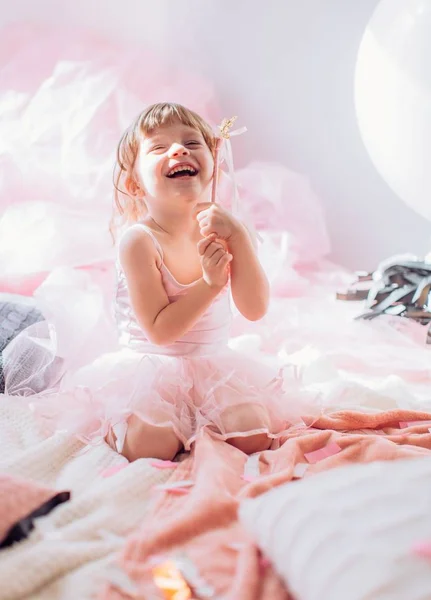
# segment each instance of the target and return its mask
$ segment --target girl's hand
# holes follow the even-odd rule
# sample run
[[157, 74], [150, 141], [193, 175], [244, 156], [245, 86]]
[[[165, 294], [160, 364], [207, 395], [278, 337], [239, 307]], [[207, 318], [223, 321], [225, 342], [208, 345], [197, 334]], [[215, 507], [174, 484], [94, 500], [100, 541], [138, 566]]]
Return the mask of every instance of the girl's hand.
[[203, 278], [210, 287], [222, 289], [227, 284], [229, 277], [229, 264], [232, 259], [232, 255], [227, 252], [221, 243], [215, 241], [215, 234], [202, 239], [198, 242], [197, 247], [200, 257], [203, 274]]
[[198, 205], [198, 210], [197, 219], [199, 223], [201, 236], [207, 237], [214, 234], [216, 238], [228, 241], [234, 235], [241, 230], [241, 223], [232, 215], [228, 211], [213, 203], [203, 203]]

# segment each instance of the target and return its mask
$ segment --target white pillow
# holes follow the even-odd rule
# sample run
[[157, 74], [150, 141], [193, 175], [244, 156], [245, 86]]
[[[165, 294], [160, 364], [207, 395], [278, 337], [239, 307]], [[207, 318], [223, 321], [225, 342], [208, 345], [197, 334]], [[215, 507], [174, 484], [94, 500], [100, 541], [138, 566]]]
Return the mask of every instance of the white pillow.
[[415, 544], [425, 541], [431, 542], [431, 458], [425, 457], [416, 459], [381, 462], [338, 468], [285, 484], [256, 498], [243, 501], [240, 507], [240, 520], [272, 563], [297, 600], [431, 600], [431, 558], [423, 558], [413, 551]]

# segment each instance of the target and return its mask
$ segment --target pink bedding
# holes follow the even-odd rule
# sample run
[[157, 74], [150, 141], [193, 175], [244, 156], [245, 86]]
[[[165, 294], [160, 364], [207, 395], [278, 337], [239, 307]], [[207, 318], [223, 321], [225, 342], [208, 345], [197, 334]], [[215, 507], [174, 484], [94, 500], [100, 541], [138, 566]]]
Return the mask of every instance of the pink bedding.
[[[289, 595], [276, 574], [260, 554], [237, 522], [237, 511], [241, 498], [254, 496], [283, 483], [293, 480], [301, 475], [301, 469], [295, 470], [296, 465], [308, 465], [303, 476], [310, 477], [324, 470], [348, 464], [431, 455], [431, 414], [400, 410], [395, 410], [373, 415], [346, 411], [322, 417], [309, 429], [305, 428], [287, 433], [281, 448], [262, 453], [258, 464], [260, 473], [244, 476], [247, 456], [225, 443], [212, 438], [210, 432], [203, 431], [192, 453], [174, 468], [169, 483], [193, 481], [193, 486], [170, 490], [154, 490], [154, 503], [141, 527], [129, 536], [119, 563], [136, 588], [137, 598], [164, 598], [154, 585], [152, 570], [155, 564], [162, 563], [169, 557], [185, 554], [198, 570], [202, 580], [215, 591], [212, 597], [233, 600], [287, 600]], [[115, 586], [107, 585], [100, 595], [100, 600], [111, 600], [130, 597]], [[319, 460], [319, 451], [329, 447], [328, 456]]]

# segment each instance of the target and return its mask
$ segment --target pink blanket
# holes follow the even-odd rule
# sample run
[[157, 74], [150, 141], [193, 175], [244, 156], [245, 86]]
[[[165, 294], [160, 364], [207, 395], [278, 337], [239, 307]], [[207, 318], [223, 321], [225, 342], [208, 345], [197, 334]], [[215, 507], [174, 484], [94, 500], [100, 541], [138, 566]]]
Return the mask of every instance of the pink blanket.
[[0, 474], [0, 547], [10, 545], [26, 537], [33, 527], [33, 522], [36, 517], [46, 515], [59, 504], [67, 501], [71, 497], [69, 492], [60, 492], [30, 480], [6, 474]]
[[[119, 563], [139, 598], [168, 598], [155, 587], [152, 570], [154, 565], [178, 554], [185, 554], [197, 569], [202, 580], [214, 590], [214, 598], [222, 597], [231, 600], [287, 600], [289, 595], [276, 574], [259, 553], [238, 523], [237, 512], [240, 500], [245, 497], [255, 496], [299, 476], [295, 466], [307, 463], [306, 478], [324, 470], [348, 464], [381, 460], [392, 460], [431, 454], [431, 414], [412, 411], [395, 410], [377, 414], [368, 414], [346, 411], [322, 417], [309, 428], [289, 432], [280, 448], [262, 453], [258, 462], [259, 473], [249, 476], [244, 472], [248, 457], [226, 443], [213, 439], [208, 431], [203, 431], [192, 453], [174, 469], [168, 483], [182, 482], [180, 489], [154, 490], [154, 503], [140, 529], [129, 536]], [[131, 597], [115, 585], [108, 584], [101, 594], [99, 599], [110, 600]]]

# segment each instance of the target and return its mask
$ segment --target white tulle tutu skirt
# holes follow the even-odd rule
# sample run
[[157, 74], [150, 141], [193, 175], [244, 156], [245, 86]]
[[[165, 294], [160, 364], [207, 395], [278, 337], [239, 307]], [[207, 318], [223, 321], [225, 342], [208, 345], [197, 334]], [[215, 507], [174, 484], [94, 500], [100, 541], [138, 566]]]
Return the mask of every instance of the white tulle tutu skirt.
[[94, 361], [72, 373], [65, 373], [58, 389], [40, 392], [27, 398], [31, 407], [51, 431], [60, 430], [72, 433], [89, 443], [97, 443], [105, 438], [112, 427], [119, 439], [124, 438], [125, 426], [130, 415], [134, 414], [146, 422], [161, 426], [171, 426], [187, 450], [197, 434], [205, 426], [223, 439], [263, 433], [276, 440], [291, 426], [301, 422], [301, 413], [305, 405], [305, 396], [296, 389], [294, 381], [281, 370], [277, 370], [225, 347], [213, 355], [204, 357], [181, 357], [139, 353], [127, 348], [102, 355]]

